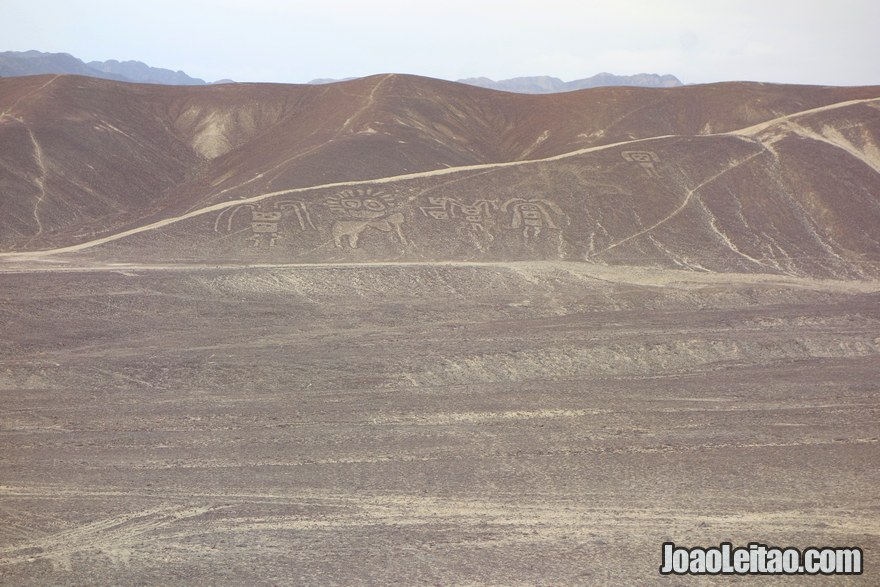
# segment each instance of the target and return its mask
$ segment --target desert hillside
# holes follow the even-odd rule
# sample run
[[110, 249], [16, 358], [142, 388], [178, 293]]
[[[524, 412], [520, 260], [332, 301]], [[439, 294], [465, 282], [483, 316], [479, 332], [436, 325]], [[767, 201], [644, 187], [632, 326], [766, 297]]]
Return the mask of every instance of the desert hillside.
[[[880, 342], [880, 87], [839, 88], [733, 83], [660, 89], [600, 88], [553, 95], [519, 95], [412, 76], [384, 75], [328, 85], [146, 86], [67, 76], [0, 79], [0, 582], [9, 584], [292, 585], [655, 585], [662, 543], [858, 546], [871, 562], [880, 548], [877, 431]], [[874, 584], [870, 567], [840, 584]]]
[[239, 262], [490, 261], [555, 260], [822, 277], [871, 278], [880, 272], [880, 89], [731, 83], [662, 89], [602, 88], [550, 95], [517, 95], [414, 76], [383, 75], [321, 86], [252, 84], [205, 87], [157, 87], [70, 76], [39, 76], [0, 80], [0, 206], [0, 244], [7, 259], [61, 253], [128, 262]]

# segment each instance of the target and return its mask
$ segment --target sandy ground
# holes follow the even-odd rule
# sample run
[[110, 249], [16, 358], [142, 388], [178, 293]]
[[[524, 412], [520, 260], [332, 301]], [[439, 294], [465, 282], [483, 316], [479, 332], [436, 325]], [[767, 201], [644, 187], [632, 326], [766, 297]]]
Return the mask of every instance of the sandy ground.
[[[659, 576], [661, 544], [668, 540], [688, 546], [757, 541], [779, 546], [861, 546], [868, 562], [863, 577], [774, 579], [782, 584], [876, 584], [875, 560], [879, 541], [878, 374], [880, 367], [878, 284], [619, 268], [561, 263], [447, 263], [189, 268], [140, 264], [58, 268], [45, 264], [6, 266], [0, 277], [0, 528], [0, 583], [11, 585], [81, 584], [512, 585], [647, 585], [682, 582]], [[731, 578], [703, 578], [688, 583], [730, 583]], [[768, 578], [757, 577], [735, 583], [764, 584]]]

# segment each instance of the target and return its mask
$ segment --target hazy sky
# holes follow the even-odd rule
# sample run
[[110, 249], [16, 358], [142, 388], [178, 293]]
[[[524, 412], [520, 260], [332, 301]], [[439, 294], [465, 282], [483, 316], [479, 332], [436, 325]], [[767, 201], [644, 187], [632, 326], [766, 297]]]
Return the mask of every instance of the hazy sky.
[[0, 0], [0, 50], [36, 50], [70, 53], [85, 60], [133, 59], [207, 79], [231, 78], [240, 81], [305, 82], [318, 77], [342, 78], [389, 72], [418, 74], [447, 79], [482, 76], [498, 79], [527, 75], [553, 75], [569, 81], [605, 71], [623, 75], [643, 72], [675, 74], [686, 83], [738, 80], [847, 85], [880, 83], [880, 3], [876, 0], [660, 0], [654, 1], [520, 0], [381, 0], [158, 0], [133, 2], [102, 0]]

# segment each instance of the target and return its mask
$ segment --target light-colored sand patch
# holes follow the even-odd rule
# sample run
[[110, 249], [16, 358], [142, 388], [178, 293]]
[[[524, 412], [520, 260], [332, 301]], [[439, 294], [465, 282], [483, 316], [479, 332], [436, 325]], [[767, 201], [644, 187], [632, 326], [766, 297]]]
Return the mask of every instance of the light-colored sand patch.
[[386, 416], [373, 419], [372, 424], [400, 424], [409, 423], [423, 425], [441, 425], [461, 423], [472, 424], [539, 419], [572, 418], [588, 415], [607, 413], [607, 410], [559, 409], [543, 409], [539, 410], [517, 410], [498, 412], [465, 412], [459, 413], [421, 414], [406, 416]]
[[759, 133], [777, 124], [804, 116], [816, 113], [843, 108], [854, 105], [861, 104], [873, 104], [880, 103], [880, 98], [869, 98], [867, 99], [859, 99], [840, 102], [801, 111], [778, 117], [752, 126], [720, 134], [740, 135], [754, 137]]

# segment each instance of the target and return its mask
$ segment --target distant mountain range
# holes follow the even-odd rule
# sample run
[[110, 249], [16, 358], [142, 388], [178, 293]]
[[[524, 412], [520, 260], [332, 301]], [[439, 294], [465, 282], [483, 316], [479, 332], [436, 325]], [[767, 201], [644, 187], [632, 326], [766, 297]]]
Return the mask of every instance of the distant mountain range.
[[668, 74], [664, 75], [642, 73], [629, 76], [620, 76], [604, 72], [591, 77], [567, 82], [555, 77], [546, 76], [518, 77], [504, 80], [496, 81], [483, 77], [460, 79], [458, 82], [480, 87], [517, 93], [538, 94], [545, 94], [572, 91], [590, 88], [614, 86], [628, 86], [662, 88], [674, 87], [684, 85], [677, 77]]
[[[8, 51], [0, 53], [0, 77], [13, 77], [44, 74], [74, 74], [119, 81], [154, 84], [190, 86], [209, 84], [205, 80], [191, 77], [184, 72], [152, 67], [140, 61], [121, 61], [114, 60], [85, 62], [67, 53], [48, 53], [32, 50], [23, 52]], [[601, 73], [591, 77], [567, 82], [558, 78], [547, 76], [519, 77], [497, 81], [484, 77], [461, 79], [457, 82], [480, 87], [510, 92], [532, 94], [545, 94], [608, 86], [663, 87], [682, 86], [681, 81], [673, 75], [639, 74], [628, 76], [619, 76], [608, 73]], [[322, 78], [310, 81], [309, 84], [324, 84], [350, 80], [355, 78], [334, 79]], [[233, 80], [224, 79], [213, 83], [229, 83]]]
[[[682, 82], [673, 75], [663, 75], [643, 73], [629, 76], [620, 76], [603, 72], [591, 77], [567, 82], [555, 77], [545, 76], [518, 77], [497, 81], [485, 77], [465, 78], [456, 82], [484, 88], [516, 93], [531, 94], [548, 94], [572, 91], [590, 88], [620, 86], [663, 88], [682, 86]], [[318, 85], [346, 81], [357, 78], [334, 79], [330, 78], [313, 79], [308, 83]]]
[[[114, 60], [85, 62], [66, 53], [48, 53], [32, 50], [23, 52], [8, 51], [0, 53], [0, 77], [12, 77], [43, 74], [73, 74], [120, 81], [154, 84], [191, 86], [208, 84], [205, 80], [191, 77], [182, 71], [173, 71], [168, 69], [151, 67], [139, 61], [121, 61]], [[214, 83], [227, 82], [231, 80], [222, 80]]]

